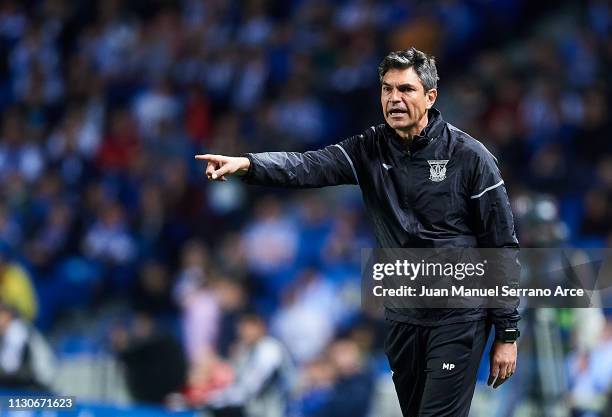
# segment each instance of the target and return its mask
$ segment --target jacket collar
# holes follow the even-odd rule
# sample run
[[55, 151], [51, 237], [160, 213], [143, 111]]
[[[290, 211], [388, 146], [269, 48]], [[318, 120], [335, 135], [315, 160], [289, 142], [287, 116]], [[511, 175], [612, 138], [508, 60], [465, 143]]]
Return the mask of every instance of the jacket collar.
[[[428, 124], [422, 131], [420, 134], [414, 136], [409, 147], [409, 151], [413, 153], [423, 148], [440, 136], [444, 127], [445, 123], [439, 110], [433, 107], [428, 110]], [[392, 141], [401, 146], [403, 141], [391, 127], [387, 124], [387, 128], [392, 132]], [[402, 148], [406, 149], [405, 146]]]

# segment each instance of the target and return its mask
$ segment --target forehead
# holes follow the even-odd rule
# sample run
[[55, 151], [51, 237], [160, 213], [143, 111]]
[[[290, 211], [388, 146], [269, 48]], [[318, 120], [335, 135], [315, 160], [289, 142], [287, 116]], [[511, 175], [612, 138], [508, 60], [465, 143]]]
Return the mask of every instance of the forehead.
[[392, 86], [396, 86], [406, 84], [411, 84], [415, 86], [419, 86], [423, 84], [415, 71], [413, 67], [410, 67], [406, 69], [391, 69], [387, 71], [383, 77], [382, 82], [388, 84]]

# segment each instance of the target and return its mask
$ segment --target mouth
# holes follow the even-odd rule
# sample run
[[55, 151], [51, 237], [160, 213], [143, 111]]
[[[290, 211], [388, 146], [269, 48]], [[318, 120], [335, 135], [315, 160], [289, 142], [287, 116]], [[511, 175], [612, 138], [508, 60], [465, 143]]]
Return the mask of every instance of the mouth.
[[388, 110], [388, 115], [392, 117], [401, 117], [406, 114], [407, 114], [407, 111], [402, 109], [395, 108]]

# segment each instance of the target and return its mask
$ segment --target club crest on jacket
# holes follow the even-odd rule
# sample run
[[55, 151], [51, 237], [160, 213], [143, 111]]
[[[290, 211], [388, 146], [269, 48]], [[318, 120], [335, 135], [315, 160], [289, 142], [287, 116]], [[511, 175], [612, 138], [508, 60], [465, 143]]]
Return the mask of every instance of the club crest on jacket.
[[449, 160], [428, 160], [430, 167], [430, 174], [429, 179], [434, 182], [440, 182], [446, 178], [446, 166]]

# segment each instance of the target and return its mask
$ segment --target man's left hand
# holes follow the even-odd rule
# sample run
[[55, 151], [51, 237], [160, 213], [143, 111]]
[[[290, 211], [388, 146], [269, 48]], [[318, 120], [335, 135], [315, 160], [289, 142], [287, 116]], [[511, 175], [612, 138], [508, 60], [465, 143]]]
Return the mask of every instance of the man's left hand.
[[505, 382], [515, 373], [517, 358], [517, 346], [516, 342], [512, 343], [494, 342], [490, 354], [490, 374], [487, 383], [490, 387], [493, 383], [493, 388], [496, 388]]

